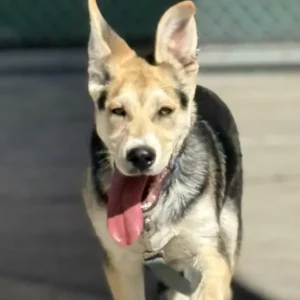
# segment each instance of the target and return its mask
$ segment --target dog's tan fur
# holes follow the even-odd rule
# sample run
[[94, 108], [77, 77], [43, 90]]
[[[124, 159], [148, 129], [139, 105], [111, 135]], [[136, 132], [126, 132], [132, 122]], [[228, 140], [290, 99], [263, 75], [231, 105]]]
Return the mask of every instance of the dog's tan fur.
[[[194, 17], [195, 7], [191, 1], [182, 2], [170, 8], [163, 16], [158, 25], [155, 52], [156, 66], [152, 66], [136, 54], [108, 25], [100, 13], [95, 0], [89, 0], [89, 10], [91, 21], [91, 36], [89, 46], [89, 90], [95, 104], [95, 120], [97, 133], [107, 147], [112, 160], [124, 174], [128, 173], [124, 157], [128, 146], [140, 141], [154, 148], [158, 154], [158, 158], [149, 174], [159, 174], [167, 165], [176, 148], [187, 134], [194, 117], [194, 105], [192, 101], [195, 92], [198, 67], [196, 57], [197, 35]], [[173, 229], [177, 232], [177, 239], [168, 246], [169, 260], [177, 256], [186, 254], [182, 245], [191, 244], [191, 251], [197, 256], [193, 265], [203, 273], [203, 281], [191, 299], [200, 300], [230, 300], [230, 285], [236, 250], [234, 245], [228, 262], [217, 249], [217, 236], [218, 226], [215, 220], [211, 218], [215, 209], [209, 201], [205, 201], [205, 197], [210, 198], [210, 187], [207, 194], [188, 216]], [[115, 300], [144, 300], [144, 289], [142, 267], [141, 245], [137, 243], [125, 248], [120, 248], [110, 237], [106, 228], [106, 209], [95, 202], [97, 197], [93, 188], [90, 171], [88, 169], [84, 192], [84, 197], [88, 213], [96, 232], [109, 256], [105, 268], [107, 279]], [[180, 109], [180, 102], [175, 91], [179, 84], [189, 99], [186, 110]], [[99, 98], [105, 89], [107, 93], [104, 110], [97, 109]], [[158, 111], [165, 107], [172, 109], [174, 113], [162, 118], [157, 115]], [[126, 116], [115, 116], [110, 111], [119, 107], [126, 111]], [[105, 77], [106, 71], [111, 76], [108, 89]], [[224, 229], [231, 228], [225, 219]], [[179, 295], [171, 294], [170, 298], [174, 299]], [[197, 235], [193, 233], [197, 227]]]

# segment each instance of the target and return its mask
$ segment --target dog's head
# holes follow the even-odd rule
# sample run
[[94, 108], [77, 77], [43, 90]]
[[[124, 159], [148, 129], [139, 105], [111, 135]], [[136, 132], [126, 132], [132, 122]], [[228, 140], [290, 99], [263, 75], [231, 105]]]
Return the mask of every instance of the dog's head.
[[96, 0], [89, 0], [89, 7], [91, 30], [88, 49], [89, 61], [89, 91], [95, 105], [95, 122], [98, 135], [106, 145], [113, 164], [125, 175], [157, 175], [166, 167], [186, 135], [191, 125], [194, 107], [193, 100], [195, 91], [198, 68], [196, 55], [197, 41], [196, 23], [194, 18], [195, 7], [192, 1], [181, 2], [166, 11], [159, 22], [157, 29], [154, 56], [156, 65], [151, 65], [135, 53], [122, 38], [118, 36], [106, 22], [97, 7]]

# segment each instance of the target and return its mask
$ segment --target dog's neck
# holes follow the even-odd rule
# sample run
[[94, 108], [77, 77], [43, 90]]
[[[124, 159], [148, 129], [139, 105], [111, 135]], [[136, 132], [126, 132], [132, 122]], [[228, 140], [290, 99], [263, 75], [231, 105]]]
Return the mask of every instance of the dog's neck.
[[175, 223], [183, 217], [185, 213], [189, 210], [196, 201], [206, 190], [208, 186], [208, 169], [209, 167], [207, 158], [209, 154], [202, 139], [206, 136], [202, 126], [198, 126], [195, 122], [184, 142], [177, 156], [175, 156], [169, 176], [166, 179], [163, 191], [159, 200], [152, 213], [152, 219], [161, 220], [164, 222]]

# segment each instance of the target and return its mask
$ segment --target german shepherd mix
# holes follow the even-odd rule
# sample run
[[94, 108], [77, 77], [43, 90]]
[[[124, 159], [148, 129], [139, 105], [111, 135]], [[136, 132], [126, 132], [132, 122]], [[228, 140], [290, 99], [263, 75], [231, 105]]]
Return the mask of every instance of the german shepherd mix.
[[[89, 7], [91, 31], [88, 49], [89, 61], [89, 92], [95, 107], [95, 129], [92, 135], [91, 150], [91, 164], [87, 171], [83, 194], [89, 217], [106, 253], [105, 272], [114, 300], [145, 300], [143, 272], [143, 264], [148, 254], [161, 253], [166, 264], [179, 272], [192, 268], [201, 274], [201, 281], [188, 299], [203, 300], [227, 300], [231, 298], [230, 285], [240, 248], [242, 232], [241, 208], [242, 186], [242, 159], [237, 128], [234, 120], [227, 106], [210, 90], [197, 85], [198, 66], [197, 57], [197, 32], [195, 18], [195, 7], [192, 1], [181, 2], [166, 10], [158, 24], [152, 60], [140, 57], [111, 29], [102, 16], [95, 0], [89, 0]], [[173, 291], [168, 293], [170, 299], [186, 299], [184, 295]]]

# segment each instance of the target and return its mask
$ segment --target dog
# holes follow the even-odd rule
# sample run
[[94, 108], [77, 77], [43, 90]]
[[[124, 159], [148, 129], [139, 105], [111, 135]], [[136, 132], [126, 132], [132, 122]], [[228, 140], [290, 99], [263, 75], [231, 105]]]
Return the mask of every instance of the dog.
[[191, 294], [185, 295], [175, 290], [167, 290], [168, 299], [231, 300], [231, 282], [240, 252], [242, 236], [242, 220], [241, 205], [243, 180], [242, 157], [237, 127], [229, 108], [216, 94], [204, 87], [197, 85], [198, 68], [197, 49], [197, 30], [194, 16], [196, 8], [192, 1], [181, 2], [169, 8], [158, 22], [152, 59], [140, 57], [105, 21], [95, 0], [89, 0], [90, 32], [88, 47], [88, 89], [94, 105], [95, 124], [91, 140], [91, 163], [87, 169], [84, 181], [83, 196], [88, 215], [105, 252], [104, 270], [114, 300], [145, 300], [143, 266], [146, 260], [160, 254], [166, 265], [176, 272], [194, 271], [186, 274], [201, 274], [201, 278]]

